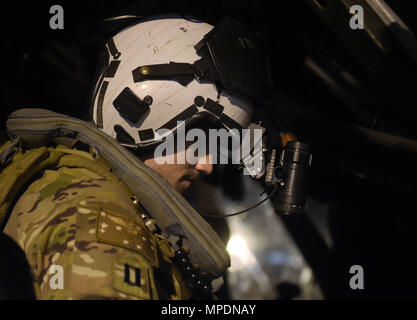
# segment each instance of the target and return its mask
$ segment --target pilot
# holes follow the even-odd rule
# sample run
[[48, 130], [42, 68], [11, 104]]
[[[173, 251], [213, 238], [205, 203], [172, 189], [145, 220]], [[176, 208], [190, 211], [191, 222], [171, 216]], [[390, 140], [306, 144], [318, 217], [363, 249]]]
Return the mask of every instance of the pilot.
[[[254, 50], [248, 38], [232, 34], [238, 25], [230, 21], [215, 28], [209, 24], [176, 16], [149, 18], [121, 31], [108, 41], [102, 56], [103, 68], [93, 94], [90, 123], [39, 109], [24, 109], [11, 114], [7, 123], [9, 138], [0, 148], [0, 219], [5, 227], [4, 232], [17, 242], [25, 254], [30, 267], [36, 299], [169, 299], [212, 298], [212, 281], [220, 277], [231, 263], [224, 245], [214, 230], [180, 195], [201, 175], [210, 175], [213, 170], [212, 156], [207, 152], [197, 157], [197, 161], [177, 162], [180, 154], [186, 152], [190, 144], [174, 144], [173, 163], [161, 162], [155, 153], [162, 141], [194, 128], [222, 128], [228, 131], [249, 127], [253, 110], [251, 99], [244, 94], [245, 81], [233, 81], [232, 72], [221, 73], [221, 65], [235, 66], [242, 61], [236, 53]], [[225, 30], [229, 30], [237, 42], [230, 47], [230, 54], [215, 55], [216, 47], [219, 53], [227, 38]]]

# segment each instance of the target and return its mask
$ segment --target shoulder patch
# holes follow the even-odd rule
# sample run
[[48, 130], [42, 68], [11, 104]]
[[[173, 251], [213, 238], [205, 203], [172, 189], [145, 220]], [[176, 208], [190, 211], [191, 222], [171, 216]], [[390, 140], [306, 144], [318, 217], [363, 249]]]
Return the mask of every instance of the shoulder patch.
[[96, 231], [97, 241], [103, 243], [132, 250], [142, 255], [156, 268], [158, 264], [156, 242], [150, 232], [133, 219], [129, 217], [105, 211], [99, 211], [97, 219], [97, 226]]

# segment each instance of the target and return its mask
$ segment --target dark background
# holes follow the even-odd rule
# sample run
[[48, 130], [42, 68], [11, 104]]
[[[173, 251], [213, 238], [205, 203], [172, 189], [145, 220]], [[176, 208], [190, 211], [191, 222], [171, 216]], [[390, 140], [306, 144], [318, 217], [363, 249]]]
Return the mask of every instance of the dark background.
[[[337, 10], [328, 24], [316, 13], [310, 0], [281, 1], [267, 2], [243, 1], [92, 1], [83, 1], [44, 1], [40, 2], [18, 1], [10, 3], [2, 11], [0, 111], [0, 129], [4, 129], [5, 120], [10, 112], [22, 107], [40, 107], [83, 118], [87, 117], [97, 58], [107, 38], [124, 26], [111, 23], [99, 23], [105, 18], [126, 13], [145, 16], [162, 13], [179, 13], [204, 19], [214, 24], [225, 16], [233, 16], [246, 24], [263, 38], [270, 61], [273, 89], [266, 101], [269, 111], [259, 110], [257, 117], [264, 120], [273, 134], [291, 131], [299, 139], [311, 143], [315, 152], [309, 196], [330, 207], [327, 223], [335, 245], [330, 249], [307, 217], [284, 218], [287, 226], [314, 272], [326, 298], [415, 298], [417, 281], [417, 212], [416, 208], [417, 188], [415, 177], [417, 127], [415, 121], [417, 78], [416, 64], [396, 42], [388, 28], [379, 29], [378, 34], [387, 44], [384, 51], [375, 49], [365, 31], [347, 30], [346, 12], [340, 1], [318, 0], [324, 7], [335, 4]], [[413, 32], [417, 34], [417, 6], [415, 1], [387, 1]], [[365, 290], [352, 290], [348, 287], [350, 265], [362, 265], [365, 271]], [[49, 25], [49, 8], [55, 4], [63, 5], [65, 15], [65, 30], [50, 30]], [[226, 192], [236, 196], [240, 179], [221, 179], [232, 182], [223, 186]], [[306, 59], [317, 64], [330, 80], [326, 81], [305, 64]], [[358, 127], [365, 128], [372, 131], [361, 131]], [[398, 140], [400, 136], [410, 140]]]

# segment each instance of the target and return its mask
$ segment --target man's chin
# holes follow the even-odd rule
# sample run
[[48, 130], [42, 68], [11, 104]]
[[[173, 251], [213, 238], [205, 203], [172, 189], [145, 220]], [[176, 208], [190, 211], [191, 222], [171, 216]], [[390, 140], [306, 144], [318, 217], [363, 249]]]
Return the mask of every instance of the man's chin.
[[180, 193], [182, 194], [184, 192], [191, 186], [191, 180], [185, 179], [181, 179], [177, 184], [176, 190]]

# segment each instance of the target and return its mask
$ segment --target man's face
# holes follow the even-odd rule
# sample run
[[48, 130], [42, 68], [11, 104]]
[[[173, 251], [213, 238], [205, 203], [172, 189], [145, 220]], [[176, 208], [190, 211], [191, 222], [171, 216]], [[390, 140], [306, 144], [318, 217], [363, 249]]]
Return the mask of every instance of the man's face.
[[154, 157], [144, 160], [144, 164], [151, 168], [159, 174], [175, 189], [180, 193], [182, 193], [188, 189], [193, 181], [197, 179], [201, 175], [210, 175], [213, 171], [213, 166], [210, 155], [208, 154], [199, 158], [196, 164], [189, 164], [186, 160], [185, 164], [178, 163], [179, 154], [186, 151], [180, 151], [174, 154], [174, 164], [169, 164], [165, 163], [161, 165]]

